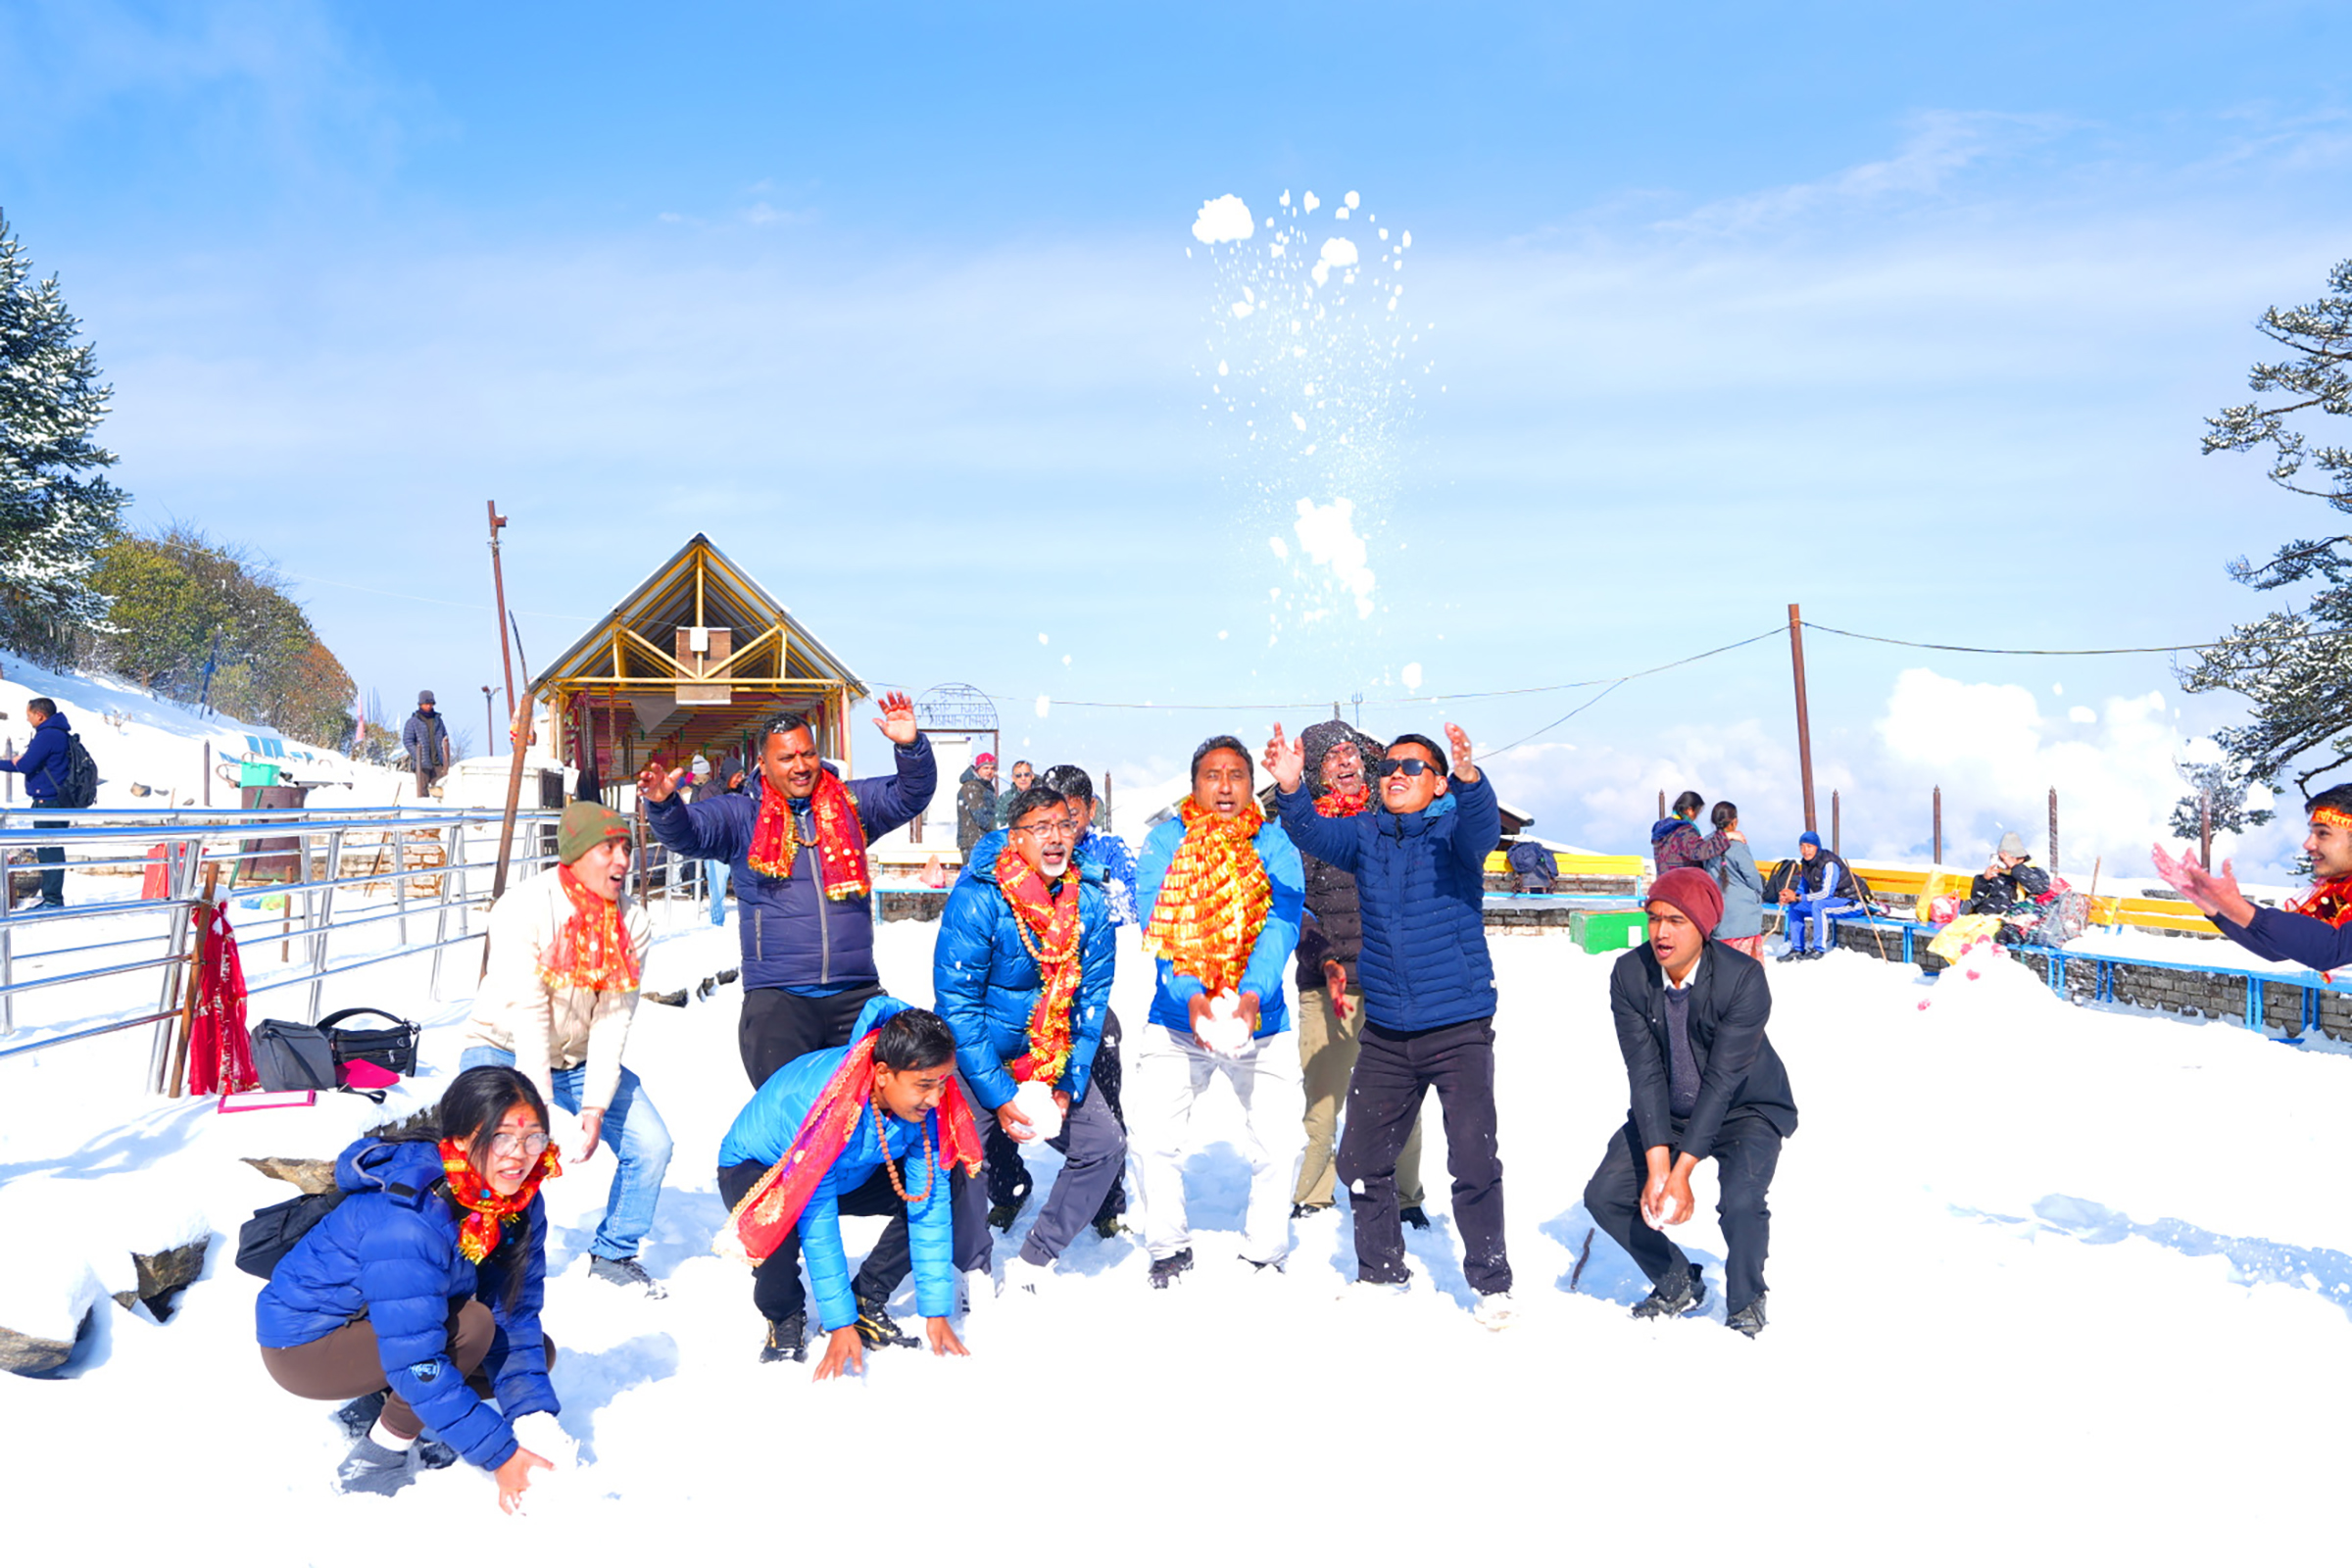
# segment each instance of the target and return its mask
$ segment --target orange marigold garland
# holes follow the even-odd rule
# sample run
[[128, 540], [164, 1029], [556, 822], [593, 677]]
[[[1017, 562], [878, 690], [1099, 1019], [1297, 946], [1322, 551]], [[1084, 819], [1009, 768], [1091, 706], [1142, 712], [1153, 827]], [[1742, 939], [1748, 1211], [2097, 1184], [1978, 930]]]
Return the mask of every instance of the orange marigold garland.
[[1253, 802], [1229, 818], [1186, 799], [1180, 809], [1186, 832], [1173, 857], [1143, 938], [1144, 952], [1168, 958], [1177, 972], [1196, 977], [1211, 995], [1237, 989], [1271, 907], [1273, 890], [1252, 841], [1264, 822]]
[[1367, 808], [1370, 803], [1369, 787], [1360, 787], [1352, 791], [1331, 790], [1313, 801], [1314, 808], [1319, 815], [1329, 818], [1344, 818], [1358, 814]]
[[551, 986], [610, 992], [635, 991], [641, 983], [640, 966], [616, 902], [603, 899], [583, 884], [568, 865], [560, 870], [560, 884], [573, 906], [570, 917], [557, 932], [539, 966], [540, 980]]
[[503, 1227], [517, 1223], [537, 1194], [542, 1181], [562, 1174], [558, 1150], [551, 1141], [517, 1191], [510, 1196], [497, 1193], [451, 1138], [439, 1141], [439, 1149], [452, 1200], [465, 1212], [458, 1239], [459, 1251], [470, 1261], [478, 1263], [500, 1245]]
[[1028, 1051], [1007, 1065], [1013, 1079], [1056, 1084], [1067, 1066], [1072, 1051], [1072, 1013], [1081, 979], [1080, 879], [1074, 864], [1064, 875], [1056, 892], [1006, 843], [995, 865], [998, 884], [1015, 917], [1015, 930], [1040, 970], [1042, 985], [1027, 1026]]
[[[830, 770], [821, 768], [809, 803], [820, 886], [826, 898], [838, 902], [866, 897], [871, 891], [866, 836], [853, 794]], [[762, 779], [760, 807], [747, 858], [753, 871], [780, 880], [790, 879], [801, 843], [790, 802]]]

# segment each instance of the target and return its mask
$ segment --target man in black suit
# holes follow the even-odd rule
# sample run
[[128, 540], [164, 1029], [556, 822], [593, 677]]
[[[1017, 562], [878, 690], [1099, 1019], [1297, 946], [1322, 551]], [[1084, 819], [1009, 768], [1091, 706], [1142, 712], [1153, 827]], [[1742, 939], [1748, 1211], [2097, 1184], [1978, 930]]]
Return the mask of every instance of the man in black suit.
[[1631, 1086], [1631, 1115], [1586, 1189], [1585, 1202], [1595, 1223], [1627, 1250], [1655, 1288], [1633, 1311], [1637, 1318], [1677, 1317], [1698, 1308], [1706, 1298], [1702, 1272], [1662, 1232], [1689, 1219], [1694, 1210], [1690, 1174], [1706, 1157], [1718, 1160], [1720, 1219], [1729, 1253], [1725, 1271], [1729, 1325], [1752, 1338], [1765, 1326], [1763, 1268], [1768, 1249], [1767, 1194], [1784, 1139], [1793, 1134], [1798, 1118], [1785, 1070], [1765, 1034], [1771, 1000], [1762, 964], [1754, 958], [1708, 938], [1723, 911], [1720, 888], [1704, 872], [1682, 867], [1656, 879], [1647, 902], [1649, 941], [1619, 958], [1612, 975], [1611, 1005]]

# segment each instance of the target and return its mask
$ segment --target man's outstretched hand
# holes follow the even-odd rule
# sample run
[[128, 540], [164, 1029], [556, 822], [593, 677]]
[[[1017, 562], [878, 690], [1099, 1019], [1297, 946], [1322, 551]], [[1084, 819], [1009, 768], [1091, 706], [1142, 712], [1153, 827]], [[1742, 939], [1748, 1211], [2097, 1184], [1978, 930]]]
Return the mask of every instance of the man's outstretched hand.
[[2184, 853], [2176, 860], [2160, 844], [2152, 846], [2152, 859], [2160, 877], [2205, 914], [2222, 916], [2240, 926], [2249, 925], [2255, 915], [2254, 906], [2244, 897], [2235, 880], [2232, 860], [2226, 858], [2219, 874], [2204, 869]]
[[1447, 723], [1445, 728], [1451, 756], [1450, 768], [1453, 778], [1464, 783], [1476, 783], [1481, 775], [1474, 761], [1472, 743], [1467, 735], [1458, 725]]
[[1287, 741], [1282, 724], [1276, 723], [1262, 760], [1263, 763], [1274, 778], [1280, 791], [1284, 793], [1295, 793], [1299, 787], [1304, 768], [1302, 741]]
[[673, 770], [664, 769], [659, 762], [654, 762], [642, 769], [636, 780], [639, 796], [650, 804], [658, 804], [671, 798], [679, 784], [687, 775], [688, 768], [683, 767]]
[[873, 721], [895, 744], [902, 747], [912, 746], [920, 736], [912, 702], [901, 691], [886, 692], [879, 702], [881, 712]]

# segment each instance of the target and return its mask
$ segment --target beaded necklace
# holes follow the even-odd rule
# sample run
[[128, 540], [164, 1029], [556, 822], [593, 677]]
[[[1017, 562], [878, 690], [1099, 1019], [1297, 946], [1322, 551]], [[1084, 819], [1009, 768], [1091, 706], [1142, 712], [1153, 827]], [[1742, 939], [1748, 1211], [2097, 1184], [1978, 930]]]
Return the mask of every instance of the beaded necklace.
[[877, 1096], [869, 1102], [881, 1147], [882, 1158], [890, 1184], [902, 1200], [911, 1205], [927, 1201], [936, 1183], [938, 1166], [936, 1147], [932, 1139], [931, 1118], [926, 1116], [921, 1124], [928, 1165], [926, 1186], [920, 1194], [908, 1195], [890, 1153], [882, 1108]]

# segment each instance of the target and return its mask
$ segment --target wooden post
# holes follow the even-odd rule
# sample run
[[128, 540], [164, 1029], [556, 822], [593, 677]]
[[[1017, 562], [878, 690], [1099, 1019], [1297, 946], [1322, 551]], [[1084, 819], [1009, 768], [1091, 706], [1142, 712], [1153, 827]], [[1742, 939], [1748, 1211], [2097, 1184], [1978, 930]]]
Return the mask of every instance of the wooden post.
[[2202, 869], [2211, 871], [2211, 853], [2212, 825], [2209, 793], [2200, 790], [2198, 804], [2199, 813], [2200, 862]]
[[2053, 785], [2048, 793], [2048, 870], [2055, 875], [2059, 867], [2059, 815], [2057, 792]]
[[[509, 642], [509, 625], [503, 591], [503, 571], [499, 536], [500, 529], [508, 524], [508, 520], [496, 513], [495, 502], [486, 503], [489, 519], [489, 539], [492, 562], [504, 674], [507, 692], [512, 695], [516, 690]], [[495, 745], [493, 737], [486, 737], [486, 745]]]
[[1804, 823], [1805, 831], [1817, 831], [1817, 822], [1810, 740], [1806, 675], [1802, 646], [1800, 606], [1791, 603], [1788, 607], [1788, 620], [1791, 648]]
[[1840, 791], [1834, 789], [1832, 799], [1832, 824], [1831, 849], [1833, 854], [1841, 854], [1840, 839]]
[[[203, 972], [210, 930], [209, 921], [197, 919], [196, 938], [190, 956], [191, 970], [182, 1001], [177, 1038], [168, 1068], [168, 1098], [181, 1098], [185, 1084], [199, 978]], [[220, 867], [215, 863], [206, 867], [201, 902], [209, 908], [214, 906]], [[201, 845], [191, 845], [193, 852], [201, 855]]]
[[1661, 788], [1657, 795], [1657, 820], [1663, 821], [1667, 813], [1665, 791]]
[[1940, 785], [1934, 787], [1933, 798], [1933, 862], [1938, 866], [1942, 864], [1941, 798]]

